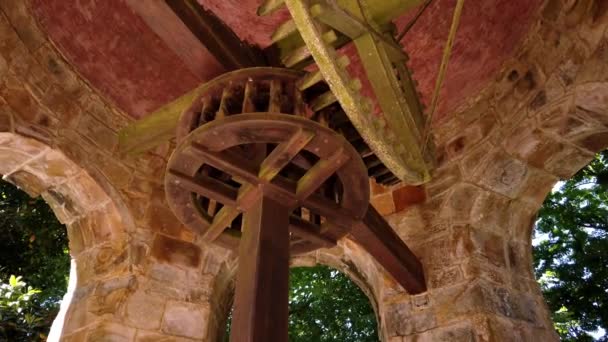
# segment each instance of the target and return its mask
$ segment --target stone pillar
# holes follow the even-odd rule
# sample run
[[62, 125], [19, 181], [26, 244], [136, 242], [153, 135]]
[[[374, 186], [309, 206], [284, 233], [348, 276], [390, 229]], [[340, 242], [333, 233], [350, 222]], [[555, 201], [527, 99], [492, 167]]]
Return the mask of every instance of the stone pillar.
[[424, 263], [429, 292], [418, 296], [410, 296], [400, 291], [383, 297], [389, 340], [394, 342], [417, 341], [557, 341], [548, 310], [533, 274], [531, 236], [538, 209], [556, 181], [569, 178], [592, 159], [594, 154], [608, 147], [608, 37], [608, 13], [601, 1], [562, 2], [546, 1], [540, 13], [541, 18], [514, 59], [506, 65], [499, 78], [461, 112], [436, 124], [434, 132], [437, 145], [438, 167], [431, 183], [423, 187], [400, 187], [388, 189], [373, 185], [373, 202]]

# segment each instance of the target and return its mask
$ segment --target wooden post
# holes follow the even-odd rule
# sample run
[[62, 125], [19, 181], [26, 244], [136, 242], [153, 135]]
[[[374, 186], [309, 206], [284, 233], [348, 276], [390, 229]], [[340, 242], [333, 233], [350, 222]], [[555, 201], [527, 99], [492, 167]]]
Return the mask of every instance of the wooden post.
[[289, 278], [289, 209], [276, 201], [263, 195], [244, 215], [242, 239], [239, 248], [239, 263], [237, 277], [235, 300], [235, 306], [230, 338], [230, 342], [254, 342], [263, 341], [288, 342], [288, 300]]

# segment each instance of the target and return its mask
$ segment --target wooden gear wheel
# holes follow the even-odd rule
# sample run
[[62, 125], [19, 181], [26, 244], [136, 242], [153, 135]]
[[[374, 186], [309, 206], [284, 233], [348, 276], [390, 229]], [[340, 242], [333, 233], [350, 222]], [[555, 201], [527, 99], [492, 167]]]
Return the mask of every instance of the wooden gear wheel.
[[[251, 68], [228, 73], [210, 82], [189, 110], [182, 115], [178, 127], [178, 146], [169, 161], [165, 182], [168, 204], [183, 223], [200, 234], [204, 240], [234, 249], [238, 247], [244, 213], [264, 196], [279, 203], [289, 209], [290, 254], [309, 252], [321, 247], [330, 247], [350, 231], [353, 222], [361, 219], [367, 211], [369, 200], [368, 170], [359, 153], [343, 136], [330, 129], [320, 116], [309, 110], [305, 102], [307, 95], [298, 91], [297, 82], [302, 73], [284, 69], [264, 68]], [[320, 119], [321, 123], [310, 120], [315, 118]]]

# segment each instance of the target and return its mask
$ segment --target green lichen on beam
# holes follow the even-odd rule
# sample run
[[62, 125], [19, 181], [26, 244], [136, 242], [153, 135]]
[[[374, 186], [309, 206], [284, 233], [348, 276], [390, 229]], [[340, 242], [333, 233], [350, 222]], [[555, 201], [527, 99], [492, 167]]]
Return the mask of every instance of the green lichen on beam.
[[149, 150], [169, 140], [174, 137], [178, 121], [182, 112], [189, 108], [196, 97], [202, 89], [201, 85], [160, 108], [146, 117], [135, 122], [122, 129], [119, 133], [119, 151], [124, 154], [133, 155], [139, 154]]

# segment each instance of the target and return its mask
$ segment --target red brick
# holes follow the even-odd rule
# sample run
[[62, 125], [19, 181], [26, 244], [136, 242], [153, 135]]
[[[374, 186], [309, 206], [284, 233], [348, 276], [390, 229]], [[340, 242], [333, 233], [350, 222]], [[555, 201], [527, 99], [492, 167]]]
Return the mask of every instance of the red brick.
[[393, 200], [396, 212], [399, 212], [413, 205], [421, 203], [425, 201], [426, 197], [425, 191], [423, 187], [419, 186], [404, 186], [404, 187], [394, 190], [392, 194], [393, 196]]

